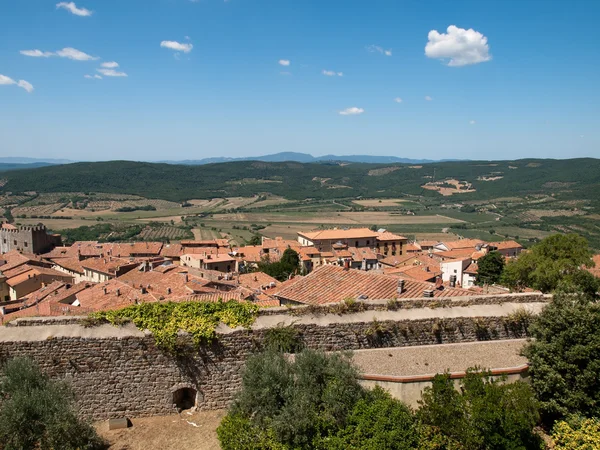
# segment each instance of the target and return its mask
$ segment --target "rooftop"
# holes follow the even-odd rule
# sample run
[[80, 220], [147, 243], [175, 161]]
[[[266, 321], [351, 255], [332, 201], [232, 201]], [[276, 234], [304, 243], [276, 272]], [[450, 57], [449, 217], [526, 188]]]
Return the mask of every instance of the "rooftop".
[[342, 240], [347, 239], [372, 238], [378, 237], [379, 233], [373, 231], [368, 228], [351, 228], [349, 229], [330, 229], [307, 232], [298, 232], [298, 235], [311, 240], [334, 240], [338, 239]]

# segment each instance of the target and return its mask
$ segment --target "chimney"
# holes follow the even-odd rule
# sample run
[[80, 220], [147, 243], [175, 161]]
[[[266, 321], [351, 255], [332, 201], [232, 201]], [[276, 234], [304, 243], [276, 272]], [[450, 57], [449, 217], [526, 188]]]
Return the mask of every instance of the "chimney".
[[404, 291], [405, 284], [405, 280], [403, 279], [399, 279], [397, 285], [397, 290], [398, 294], [402, 294]]
[[350, 266], [350, 259], [346, 258], [344, 261], [344, 270], [349, 270]]
[[169, 296], [172, 292], [172, 290], [169, 286], [167, 289], [167, 294], [169, 294]]
[[120, 289], [116, 289], [116, 295], [117, 297], [120, 296]]
[[140, 293], [142, 294], [146, 294], [147, 292], [146, 288], [142, 286], [140, 289]]
[[184, 276], [184, 280], [186, 284], [188, 281], [188, 275], [187, 272]]
[[423, 291], [423, 296], [426, 298], [433, 298], [434, 296], [434, 291], [430, 289], [428, 289]]
[[104, 295], [108, 294], [107, 293], [107, 288], [105, 287], [102, 288]]

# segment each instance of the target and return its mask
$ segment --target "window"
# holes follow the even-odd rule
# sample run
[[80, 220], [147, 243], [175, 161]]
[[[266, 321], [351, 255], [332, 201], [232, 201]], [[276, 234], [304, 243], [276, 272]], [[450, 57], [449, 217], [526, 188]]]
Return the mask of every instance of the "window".
[[17, 240], [14, 240], [14, 241], [13, 245], [17, 246]]
[[456, 274], [457, 273], [457, 269], [454, 269], [454, 273]]
[[28, 247], [28, 243], [26, 242], [24, 242], [24, 247], [27, 248]]
[[370, 241], [368, 239], [366, 242], [367, 247], [368, 246], [370, 245]]
[[355, 247], [359, 247], [359, 241], [355, 241]]

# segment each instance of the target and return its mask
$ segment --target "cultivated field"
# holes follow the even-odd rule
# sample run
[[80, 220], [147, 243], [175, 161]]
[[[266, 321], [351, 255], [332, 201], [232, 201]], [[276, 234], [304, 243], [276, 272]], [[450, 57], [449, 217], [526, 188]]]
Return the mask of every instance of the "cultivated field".
[[377, 208], [388, 207], [398, 207], [402, 203], [408, 201], [405, 199], [363, 199], [359, 200], [354, 200], [353, 203], [357, 204], [364, 207], [373, 207]]
[[187, 236], [186, 230], [180, 228], [165, 226], [161, 226], [159, 227], [147, 227], [140, 232], [139, 236], [145, 240], [159, 240], [163, 239], [176, 240], [184, 238]]
[[[41, 205], [33, 206], [20, 206], [12, 209], [12, 215], [17, 216], [25, 215], [29, 217], [34, 216], [47, 216], [52, 215], [61, 209], [66, 203], [54, 203], [52, 204]], [[59, 215], [69, 215], [67, 214], [56, 214]]]

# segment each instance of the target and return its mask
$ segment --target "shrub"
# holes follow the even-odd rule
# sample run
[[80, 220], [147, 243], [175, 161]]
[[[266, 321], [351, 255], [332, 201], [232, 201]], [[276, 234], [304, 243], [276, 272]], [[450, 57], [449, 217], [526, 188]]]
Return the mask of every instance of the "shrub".
[[592, 298], [583, 295], [557, 294], [528, 328], [533, 339], [524, 350], [524, 355], [530, 360], [530, 374], [531, 384], [541, 404], [541, 410], [544, 421], [549, 424], [573, 414], [588, 417], [600, 417], [600, 386], [597, 381], [600, 370], [600, 305]]
[[479, 372], [475, 369], [468, 369], [466, 377], [461, 381], [460, 391], [456, 390], [449, 374], [438, 375], [434, 378], [432, 387], [424, 390], [418, 414], [422, 424], [435, 427], [444, 435], [461, 444], [466, 450], [495, 449], [519, 449], [540, 448], [539, 438], [534, 434], [533, 429], [539, 419], [537, 402], [529, 385], [522, 382], [503, 384], [491, 378], [489, 373]]
[[600, 448], [600, 421], [597, 419], [588, 419], [574, 418], [568, 421], [561, 421], [556, 423], [552, 430], [552, 437], [556, 450], [595, 450]]
[[295, 353], [301, 350], [303, 346], [300, 337], [299, 331], [292, 325], [286, 326], [282, 324], [278, 324], [278, 326], [267, 330], [265, 338], [265, 345], [267, 349], [273, 350], [286, 353]]
[[72, 406], [73, 395], [66, 383], [50, 380], [33, 361], [22, 358], [15, 358], [5, 364], [0, 382], [0, 446], [3, 450], [44, 449], [95, 449], [104, 448], [105, 444], [91, 425], [79, 419]]

